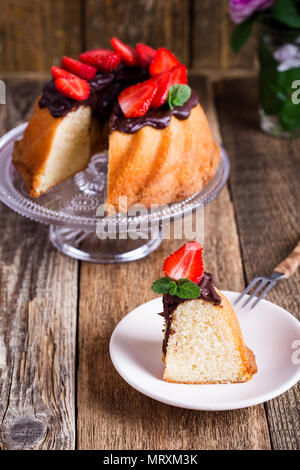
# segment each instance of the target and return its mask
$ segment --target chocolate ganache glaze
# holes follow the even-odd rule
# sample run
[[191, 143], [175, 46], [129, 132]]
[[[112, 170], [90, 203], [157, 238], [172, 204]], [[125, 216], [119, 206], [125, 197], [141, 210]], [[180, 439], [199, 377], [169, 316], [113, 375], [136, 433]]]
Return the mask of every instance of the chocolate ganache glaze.
[[81, 101], [77, 101], [67, 97], [58, 92], [55, 87], [54, 80], [49, 81], [44, 87], [39, 103], [40, 108], [47, 107], [54, 118], [64, 116], [73, 110], [83, 105], [91, 106], [93, 115], [100, 120], [100, 125], [103, 125], [111, 115], [110, 121], [111, 131], [118, 130], [125, 133], [135, 133], [141, 128], [148, 125], [160, 129], [167, 127], [170, 123], [172, 115], [176, 116], [179, 119], [185, 119], [189, 117], [191, 108], [197, 105], [198, 101], [198, 97], [195, 91], [193, 91], [189, 100], [182, 107], [176, 107], [171, 111], [167, 104], [156, 110], [150, 110], [143, 116], [136, 118], [126, 118], [123, 114], [117, 102], [117, 98], [123, 89], [140, 82], [146, 81], [149, 77], [148, 71], [143, 68], [133, 68], [127, 67], [121, 64], [117, 70], [109, 73], [103, 73], [98, 71], [94, 79], [89, 81], [90, 87], [90, 95], [87, 100]]
[[141, 128], [145, 126], [150, 126], [159, 129], [163, 129], [169, 125], [173, 115], [179, 119], [183, 120], [188, 118], [192, 108], [196, 106], [199, 101], [197, 94], [193, 89], [190, 98], [181, 106], [174, 107], [171, 111], [167, 103], [158, 109], [151, 109], [143, 116], [135, 118], [126, 118], [123, 113], [117, 101], [114, 106], [110, 121], [111, 131], [118, 130], [125, 133], [136, 133]]
[[55, 87], [54, 80], [49, 81], [44, 87], [42, 96], [39, 103], [40, 108], [48, 108], [53, 117], [59, 117], [64, 116], [69, 112], [80, 106], [85, 105], [91, 106], [93, 114], [99, 118], [101, 124], [108, 120], [112, 107], [121, 91], [129, 86], [145, 80], [149, 77], [147, 70], [142, 68], [133, 68], [127, 67], [121, 64], [117, 70], [109, 73], [103, 73], [98, 71], [94, 79], [89, 81], [90, 87], [90, 94], [87, 100], [81, 101], [76, 101], [61, 94]]
[[[158, 313], [165, 318], [165, 333], [163, 343], [163, 354], [166, 354], [168, 339], [171, 333], [171, 324], [172, 314], [179, 304], [185, 302], [190, 299], [182, 299], [176, 296], [167, 294], [163, 296], [163, 305], [164, 309], [162, 313]], [[215, 279], [213, 274], [206, 272], [204, 272], [203, 276], [199, 284], [198, 284], [201, 290], [201, 293], [199, 297], [216, 305], [221, 306], [221, 297], [217, 293], [215, 289]]]

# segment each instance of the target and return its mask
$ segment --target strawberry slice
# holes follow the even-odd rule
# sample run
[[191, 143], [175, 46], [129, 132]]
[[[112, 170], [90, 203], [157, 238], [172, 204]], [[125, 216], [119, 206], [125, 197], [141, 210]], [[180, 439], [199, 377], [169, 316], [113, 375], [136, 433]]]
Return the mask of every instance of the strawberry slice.
[[135, 49], [119, 40], [118, 38], [114, 37], [111, 40], [111, 44], [113, 48], [116, 52], [120, 53], [124, 62], [129, 66], [134, 67], [139, 65], [138, 55]]
[[142, 43], [138, 43], [136, 46], [136, 51], [138, 55], [139, 61], [142, 67], [148, 68], [152, 62], [156, 54], [156, 50], [151, 47], [147, 45]]
[[72, 78], [55, 78], [55, 86], [58, 91], [62, 94], [67, 97], [78, 101], [82, 101], [88, 98], [90, 89], [89, 83], [86, 81], [75, 76], [70, 77]]
[[59, 78], [67, 78], [65, 79], [72, 78], [76, 78], [76, 76], [61, 68], [56, 66], [52, 66], [51, 68], [51, 72], [54, 79]]
[[171, 69], [170, 71], [172, 78], [172, 86], [176, 84], [187, 84], [187, 68], [182, 64], [179, 65]]
[[186, 278], [198, 284], [202, 278], [204, 270], [203, 266], [202, 253], [203, 248], [201, 244], [195, 241], [193, 241], [185, 244], [166, 259], [163, 268], [164, 274], [169, 277], [177, 281], [182, 278]]
[[177, 59], [168, 49], [164, 48], [158, 48], [155, 56], [150, 66], [149, 71], [150, 75], [153, 76], [165, 71], [169, 70], [176, 66], [180, 65], [180, 63]]
[[119, 65], [121, 61], [121, 55], [117, 52], [106, 49], [94, 49], [80, 54], [79, 57], [81, 61], [87, 64], [98, 68], [103, 72], [110, 72], [116, 69]]
[[157, 91], [157, 84], [152, 80], [150, 79], [146, 81], [129, 87], [123, 90], [119, 96], [118, 101], [123, 113], [127, 118], [138, 117], [143, 115], [147, 112], [150, 107], [152, 101]]
[[85, 64], [77, 60], [70, 57], [64, 56], [62, 59], [62, 64], [63, 68], [74, 74], [79, 77], [88, 80], [90, 80], [94, 78], [96, 74], [97, 70], [96, 68], [90, 65]]
[[170, 86], [172, 86], [172, 75], [170, 71], [165, 71], [167, 72], [162, 72], [162, 73], [153, 77], [158, 89], [152, 101], [151, 106], [154, 109], [156, 109], [163, 105], [167, 99], [169, 91]]

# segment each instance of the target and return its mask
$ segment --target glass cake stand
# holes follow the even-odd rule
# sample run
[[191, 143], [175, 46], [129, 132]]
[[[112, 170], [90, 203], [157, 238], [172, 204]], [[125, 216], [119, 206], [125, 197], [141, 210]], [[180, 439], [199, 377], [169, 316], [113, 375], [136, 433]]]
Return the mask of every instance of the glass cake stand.
[[[117, 214], [108, 218], [103, 215], [96, 214], [97, 208], [105, 202], [107, 169], [107, 151], [99, 153], [93, 156], [87, 168], [66, 181], [58, 185], [47, 193], [38, 198], [31, 198], [27, 191], [23, 180], [12, 164], [12, 155], [14, 142], [21, 138], [27, 123], [24, 123], [11, 130], [0, 139], [0, 200], [14, 211], [33, 220], [50, 225], [50, 240], [55, 247], [66, 255], [82, 260], [101, 263], [115, 263], [135, 260], [146, 256], [158, 247], [162, 240], [161, 231], [163, 224], [192, 213], [197, 209], [205, 206], [217, 196], [225, 184], [229, 173], [229, 162], [226, 152], [222, 148], [222, 160], [215, 175], [203, 189], [185, 200], [167, 206], [159, 207], [154, 210], [134, 215], [124, 214]], [[139, 238], [135, 237], [133, 233], [139, 234]], [[109, 238], [104, 236], [109, 233]]]

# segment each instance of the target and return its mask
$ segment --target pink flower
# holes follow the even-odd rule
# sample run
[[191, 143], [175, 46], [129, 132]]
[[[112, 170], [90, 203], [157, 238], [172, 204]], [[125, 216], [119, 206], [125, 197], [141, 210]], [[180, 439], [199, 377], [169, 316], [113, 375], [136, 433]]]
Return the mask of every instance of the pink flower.
[[240, 23], [244, 21], [248, 18], [256, 11], [260, 11], [264, 10], [273, 6], [276, 0], [229, 0], [229, 12], [232, 19], [236, 24]]

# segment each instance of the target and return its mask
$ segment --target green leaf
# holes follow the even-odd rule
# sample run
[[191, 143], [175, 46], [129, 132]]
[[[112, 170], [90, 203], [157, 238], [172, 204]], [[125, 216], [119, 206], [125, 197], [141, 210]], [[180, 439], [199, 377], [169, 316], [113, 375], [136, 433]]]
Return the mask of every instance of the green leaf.
[[230, 44], [233, 51], [237, 53], [240, 49], [245, 43], [251, 34], [254, 21], [257, 17], [253, 16], [252, 17], [236, 26], [233, 32], [230, 40]]
[[185, 299], [190, 299], [197, 298], [201, 295], [201, 290], [199, 286], [193, 282], [188, 279], [180, 279], [177, 284], [177, 291], [176, 295], [180, 298]]
[[[169, 294], [171, 290], [173, 292], [177, 290], [177, 286], [175, 282], [171, 278], [165, 277], [163, 277], [153, 282], [152, 286], [152, 290], [157, 293], [160, 294]], [[175, 294], [170, 294], [173, 295]]]
[[298, 10], [294, 4], [292, 0], [277, 0], [273, 8], [273, 12], [275, 19], [288, 26], [294, 28], [300, 28], [300, 16]]
[[297, 67], [284, 71], [278, 73], [278, 82], [281, 88], [285, 91], [286, 95], [291, 95], [294, 90], [293, 88], [292, 90], [292, 84], [295, 80], [299, 80], [300, 78], [300, 67]]
[[282, 108], [279, 114], [279, 120], [283, 129], [287, 130], [288, 131], [293, 131], [299, 128], [300, 128], [300, 104], [294, 104], [291, 100], [287, 100], [283, 107]]
[[191, 88], [187, 85], [182, 84], [178, 84], [170, 87], [167, 100], [169, 105], [170, 109], [172, 109], [177, 106], [181, 106], [190, 98], [191, 94]]
[[188, 279], [179, 279], [177, 283], [172, 279], [168, 277], [163, 277], [153, 282], [152, 286], [152, 290], [157, 293], [165, 295], [166, 294], [173, 295], [183, 299], [190, 299], [197, 298], [201, 295], [201, 291], [198, 285]]
[[[285, 71], [277, 71], [278, 63], [274, 58], [273, 55], [265, 43], [263, 38], [261, 36], [259, 44], [259, 57], [260, 61], [259, 82], [259, 86], [260, 104], [267, 115], [277, 115], [285, 105], [286, 101], [291, 101], [292, 94], [296, 90], [292, 88], [292, 83], [300, 78], [300, 67], [296, 67]], [[288, 113], [291, 108], [287, 105]]]
[[172, 295], [176, 295], [177, 289], [177, 285], [175, 281], [171, 279], [170, 280], [170, 289], [169, 294]]

